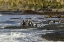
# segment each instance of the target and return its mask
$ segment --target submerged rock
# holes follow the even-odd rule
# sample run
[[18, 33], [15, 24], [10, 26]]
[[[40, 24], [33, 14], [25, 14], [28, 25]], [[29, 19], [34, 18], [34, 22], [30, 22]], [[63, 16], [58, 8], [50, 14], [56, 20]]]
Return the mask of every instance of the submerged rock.
[[42, 35], [42, 38], [44, 38], [50, 41], [52, 40], [53, 41], [64, 41], [64, 31], [62, 32], [60, 32], [48, 33], [44, 35]]
[[24, 29], [31, 28], [35, 28], [37, 27], [27, 26], [8, 26], [3, 29]]

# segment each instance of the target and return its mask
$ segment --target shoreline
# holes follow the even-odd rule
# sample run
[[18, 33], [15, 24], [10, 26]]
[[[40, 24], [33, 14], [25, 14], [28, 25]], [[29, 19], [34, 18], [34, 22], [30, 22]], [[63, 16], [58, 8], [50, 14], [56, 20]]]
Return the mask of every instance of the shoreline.
[[1, 14], [4, 15], [52, 15], [50, 14], [54, 15], [58, 14], [56, 15], [64, 15], [64, 14], [63, 10], [62, 12], [60, 11], [61, 12], [51, 11], [47, 11], [43, 12], [42, 10], [42, 12], [38, 12], [30, 10], [27, 10], [23, 11], [0, 11]]

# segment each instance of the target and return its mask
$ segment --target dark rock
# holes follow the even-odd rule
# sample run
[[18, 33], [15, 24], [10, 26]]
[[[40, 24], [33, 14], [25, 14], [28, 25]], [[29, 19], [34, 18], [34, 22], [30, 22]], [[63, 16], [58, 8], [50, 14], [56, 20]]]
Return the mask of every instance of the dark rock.
[[40, 14], [40, 13], [35, 11], [29, 10], [25, 10], [23, 14]]
[[25, 29], [30, 28], [34, 28], [36, 27], [28, 26], [8, 26], [3, 29]]
[[51, 25], [47, 25], [43, 27], [44, 29], [51, 30], [63, 30], [64, 28], [64, 24], [49, 24]]
[[64, 41], [64, 32], [55, 32], [53, 33], [48, 33], [44, 35], [42, 35], [42, 38], [46, 39], [50, 41], [52, 40], [53, 41]]

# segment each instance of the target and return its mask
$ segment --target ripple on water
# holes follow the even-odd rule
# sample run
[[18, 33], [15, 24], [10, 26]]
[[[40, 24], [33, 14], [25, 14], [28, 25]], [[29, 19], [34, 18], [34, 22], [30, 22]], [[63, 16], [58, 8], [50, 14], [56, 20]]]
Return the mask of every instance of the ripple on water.
[[[0, 42], [47, 42], [48, 40], [45, 39], [44, 38], [41, 38], [42, 34], [44, 34], [48, 32], [48, 31], [46, 32], [46, 30], [34, 30], [34, 29], [31, 30], [31, 29], [28, 30], [28, 29], [25, 29], [25, 32], [24, 29], [19, 29], [17, 30], [17, 29], [13, 30], [12, 29], [11, 30], [1, 30], [1, 32], [0, 32]], [[7, 32], [4, 32], [7, 31]], [[8, 32], [8, 31], [10, 31]], [[34, 30], [34, 31], [33, 31]], [[52, 30], [51, 30], [52, 31]], [[53, 42], [53, 41], [52, 42]]]
[[[1, 32], [0, 32], [0, 40], [1, 42], [5, 42], [6, 41], [6, 42], [20, 42], [21, 41], [21, 42], [42, 42], [44, 40], [39, 35], [37, 31], [33, 31], [31, 30], [31, 31], [26, 29], [26, 28], [25, 31], [21, 29], [21, 30], [19, 29], [19, 30], [14, 30], [14, 31], [13, 30], [1, 30]], [[19, 33], [18, 31], [20, 31]], [[6, 32], [6, 31], [8, 31]], [[9, 32], [8, 32], [9, 31]], [[32, 32], [31, 31], [32, 31]], [[40, 31], [39, 32], [40, 32]]]

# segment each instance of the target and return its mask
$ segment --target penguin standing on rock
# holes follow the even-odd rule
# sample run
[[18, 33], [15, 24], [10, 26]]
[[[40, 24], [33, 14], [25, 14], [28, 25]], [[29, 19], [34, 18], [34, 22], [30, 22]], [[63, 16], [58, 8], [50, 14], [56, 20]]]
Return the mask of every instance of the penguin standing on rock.
[[24, 20], [23, 19], [22, 26], [25, 26], [26, 24]]
[[37, 27], [37, 24], [33, 24], [34, 27]]
[[25, 20], [26, 26], [28, 26], [28, 20], [29, 19]]
[[28, 24], [29, 26], [33, 26], [32, 22], [30, 20]]

